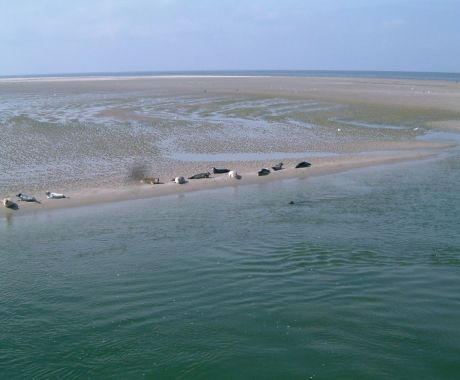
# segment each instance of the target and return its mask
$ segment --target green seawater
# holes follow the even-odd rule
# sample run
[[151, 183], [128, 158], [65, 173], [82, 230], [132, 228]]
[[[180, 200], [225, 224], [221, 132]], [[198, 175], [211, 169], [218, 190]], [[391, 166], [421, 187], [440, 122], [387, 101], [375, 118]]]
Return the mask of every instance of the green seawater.
[[291, 180], [104, 205], [13, 217], [0, 221], [0, 379], [145, 378], [226, 379], [459, 379], [460, 371], [460, 151], [453, 150], [438, 159], [358, 170], [329, 176]]

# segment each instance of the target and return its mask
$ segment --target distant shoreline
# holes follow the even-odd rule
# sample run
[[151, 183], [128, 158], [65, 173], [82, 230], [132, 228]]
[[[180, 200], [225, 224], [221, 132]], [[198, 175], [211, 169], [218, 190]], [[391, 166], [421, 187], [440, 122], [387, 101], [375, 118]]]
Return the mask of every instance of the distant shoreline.
[[428, 80], [458, 82], [460, 81], [460, 73], [450, 72], [421, 72], [399, 71], [381, 71], [337, 70], [208, 70], [199, 70], [195, 71], [153, 71], [123, 72], [99, 72], [77, 73], [30, 74], [6, 75], [0, 75], [0, 82], [6, 80], [29, 80], [36, 79], [46, 80], [65, 79], [69, 80], [78, 78], [83, 79], [118, 79], [127, 78], [131, 79], [138, 78], [166, 77], [167, 78], [194, 77], [198, 78], [205, 77], [215, 78], [230, 77], [317, 77], [324, 78], [328, 77], [337, 78], [390, 79], [413, 80]]
[[98, 76], [86, 76], [82, 75], [80, 76], [33, 76], [29, 77], [25, 76], [17, 77], [0, 77], [0, 83], [5, 82], [11, 83], [12, 82], [62, 82], [85, 81], [99, 81], [128, 80], [147, 79], [151, 80], [158, 79], [178, 79], [182, 78], [185, 79], [189, 78], [194, 79], [200, 79], [207, 78], [211, 79], [232, 78], [267, 78], [270, 76], [250, 76], [240, 75], [242, 76], [230, 75], [227, 76], [223, 75], [220, 76], [216, 75], [157, 75], [117, 76], [104, 75]]

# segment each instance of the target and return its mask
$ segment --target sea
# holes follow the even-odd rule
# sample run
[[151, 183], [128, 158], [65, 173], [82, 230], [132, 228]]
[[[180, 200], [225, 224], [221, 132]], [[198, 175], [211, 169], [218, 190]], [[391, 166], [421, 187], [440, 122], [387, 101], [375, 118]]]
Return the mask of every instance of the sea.
[[279, 76], [302, 77], [341, 77], [348, 78], [352, 77], [365, 78], [398, 79], [431, 80], [437, 80], [452, 81], [456, 82], [460, 81], [460, 73], [454, 72], [422, 72], [400, 71], [379, 71], [357, 70], [197, 70], [193, 71], [154, 71], [112, 72], [95, 72], [73, 73], [32, 74], [16, 75], [0, 75], [0, 78], [8, 79], [21, 78], [43, 78], [62, 77], [66, 78], [79, 77], [128, 77], [151, 76], [191, 76], [195, 75], [200, 76]]
[[[99, 205], [4, 217], [0, 222], [0, 379], [96, 379], [101, 378], [142, 379], [458, 379], [460, 374], [460, 149], [456, 147], [430, 159], [359, 169], [317, 177], [309, 177]], [[432, 138], [458, 141], [458, 135], [437, 133]], [[420, 138], [430, 139], [429, 133]]]

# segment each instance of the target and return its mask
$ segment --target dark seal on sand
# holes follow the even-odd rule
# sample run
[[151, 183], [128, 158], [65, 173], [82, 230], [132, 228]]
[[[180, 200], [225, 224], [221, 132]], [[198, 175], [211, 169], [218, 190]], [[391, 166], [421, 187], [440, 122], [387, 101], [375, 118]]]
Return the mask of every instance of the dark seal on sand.
[[312, 165], [308, 162], [304, 161], [299, 163], [294, 167], [297, 168], [306, 168], [311, 166]]

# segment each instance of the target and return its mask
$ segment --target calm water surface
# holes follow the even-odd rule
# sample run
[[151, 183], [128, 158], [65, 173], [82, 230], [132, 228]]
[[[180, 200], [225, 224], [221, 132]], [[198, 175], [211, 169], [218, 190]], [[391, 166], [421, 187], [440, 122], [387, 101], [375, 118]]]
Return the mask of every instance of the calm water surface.
[[205, 192], [16, 217], [0, 222], [0, 378], [189, 378], [457, 379], [460, 373], [460, 191], [460, 159], [457, 151], [443, 159], [349, 172], [338, 175]]

